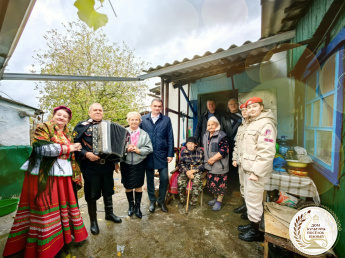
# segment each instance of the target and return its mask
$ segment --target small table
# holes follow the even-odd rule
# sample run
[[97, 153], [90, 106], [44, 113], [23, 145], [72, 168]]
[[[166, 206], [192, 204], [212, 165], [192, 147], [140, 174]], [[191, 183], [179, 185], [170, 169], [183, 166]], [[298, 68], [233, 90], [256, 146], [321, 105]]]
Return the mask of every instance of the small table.
[[310, 177], [306, 176], [305, 177], [301, 177], [294, 175], [289, 174], [286, 172], [281, 172], [273, 171], [268, 181], [265, 185], [265, 190], [270, 191], [277, 189], [281, 190], [285, 192], [305, 197], [312, 197], [315, 203], [318, 205], [320, 204], [320, 198], [316, 187], [313, 181]]

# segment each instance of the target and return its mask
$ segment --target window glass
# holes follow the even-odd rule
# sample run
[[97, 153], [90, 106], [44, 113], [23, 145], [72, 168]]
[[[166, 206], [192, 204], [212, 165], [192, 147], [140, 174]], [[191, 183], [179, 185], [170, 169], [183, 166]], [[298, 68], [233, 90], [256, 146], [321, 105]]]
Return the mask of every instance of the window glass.
[[316, 97], [316, 77], [317, 75], [316, 70], [307, 80], [307, 85], [306, 94], [307, 102], [308, 102]]
[[308, 153], [312, 155], [314, 155], [314, 131], [312, 130], [306, 130], [306, 138], [305, 143], [306, 141], [306, 146], [305, 146]]
[[331, 165], [332, 159], [332, 148], [333, 150], [332, 141], [332, 132], [330, 131], [318, 131], [317, 134], [317, 142], [316, 157], [323, 161], [324, 162], [329, 165]]
[[322, 127], [331, 127], [333, 124], [333, 113], [334, 99], [334, 95], [332, 95], [325, 97], [323, 101], [322, 114], [322, 119], [321, 121]]
[[319, 126], [320, 116], [320, 100], [313, 102], [313, 126], [315, 127]]
[[328, 59], [324, 65], [321, 71], [319, 80], [320, 82], [320, 94], [322, 94], [322, 95], [334, 89], [335, 75], [335, 59], [336, 53], [329, 58]]
[[307, 127], [311, 126], [311, 104], [310, 104], [306, 106], [306, 112], [305, 116], [307, 117], [305, 117], [306, 121], [306, 125]]

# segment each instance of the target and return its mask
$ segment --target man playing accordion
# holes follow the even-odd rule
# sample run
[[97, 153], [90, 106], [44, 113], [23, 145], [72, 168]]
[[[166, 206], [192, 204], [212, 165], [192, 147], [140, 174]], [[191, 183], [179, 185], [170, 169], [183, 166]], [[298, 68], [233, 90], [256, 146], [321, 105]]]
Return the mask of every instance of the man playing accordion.
[[[100, 103], [93, 103], [89, 109], [89, 115], [90, 119], [78, 123], [74, 129], [73, 136], [75, 142], [81, 143], [82, 147], [81, 151], [76, 155], [79, 162], [85, 183], [84, 187], [85, 199], [87, 203], [90, 220], [90, 227], [91, 233], [95, 235], [99, 234], [99, 230], [97, 222], [97, 206], [96, 201], [103, 195], [105, 214], [105, 219], [118, 223], [122, 222], [121, 218], [113, 214], [113, 207], [112, 196], [114, 193], [114, 187], [113, 172], [118, 161], [109, 158], [110, 156], [105, 154], [99, 155], [95, 155], [93, 152], [93, 128], [103, 120], [103, 109]], [[118, 169], [114, 170], [118, 173]]]

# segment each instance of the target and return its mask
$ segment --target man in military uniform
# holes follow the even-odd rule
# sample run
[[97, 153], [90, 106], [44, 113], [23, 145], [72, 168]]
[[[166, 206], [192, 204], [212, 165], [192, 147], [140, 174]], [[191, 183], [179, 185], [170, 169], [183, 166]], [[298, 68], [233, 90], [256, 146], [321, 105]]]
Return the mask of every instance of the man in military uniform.
[[[113, 172], [115, 168], [115, 161], [109, 160], [105, 157], [95, 155], [92, 150], [92, 138], [93, 126], [101, 122], [103, 118], [103, 108], [99, 103], [95, 103], [90, 106], [89, 112], [90, 119], [78, 123], [74, 129], [73, 135], [74, 141], [81, 143], [82, 147], [81, 151], [76, 154], [83, 176], [85, 184], [84, 186], [85, 198], [88, 206], [88, 210], [90, 218], [90, 229], [92, 234], [99, 234], [99, 230], [97, 222], [97, 208], [96, 201], [103, 195], [105, 214], [105, 219], [118, 223], [122, 222], [121, 218], [113, 214], [113, 207], [112, 196], [114, 193], [114, 185]], [[118, 173], [117, 168], [116, 171]]]

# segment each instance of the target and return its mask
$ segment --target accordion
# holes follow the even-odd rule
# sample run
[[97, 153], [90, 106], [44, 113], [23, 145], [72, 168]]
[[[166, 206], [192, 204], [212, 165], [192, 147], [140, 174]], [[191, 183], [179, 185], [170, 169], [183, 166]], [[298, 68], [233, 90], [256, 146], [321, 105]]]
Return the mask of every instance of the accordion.
[[108, 155], [106, 158], [110, 160], [118, 160], [123, 157], [125, 153], [125, 149], [127, 141], [128, 134], [127, 130], [123, 127], [117, 124], [107, 120], [103, 120], [102, 122], [93, 126], [93, 134], [92, 141], [93, 153], [96, 155]]

